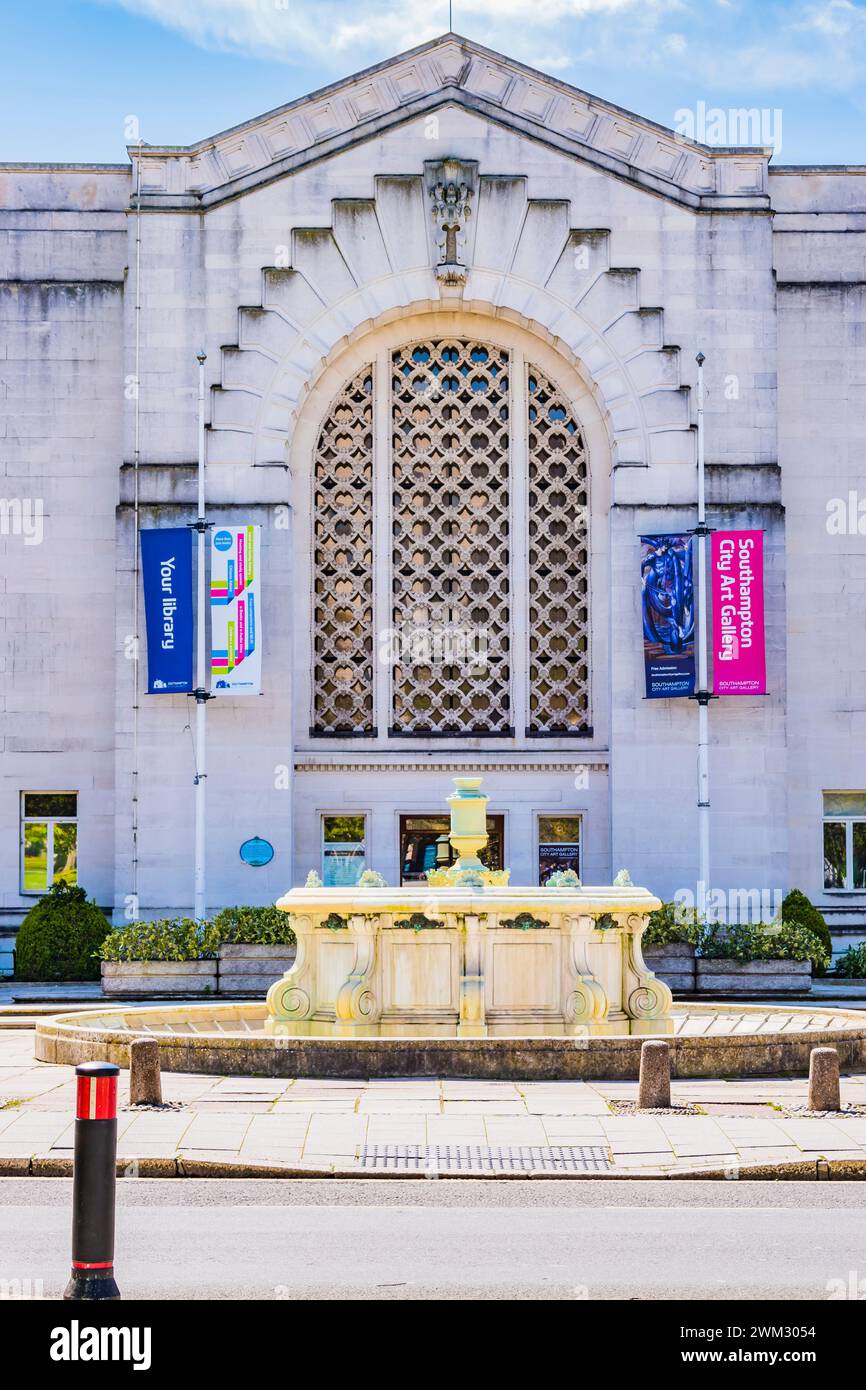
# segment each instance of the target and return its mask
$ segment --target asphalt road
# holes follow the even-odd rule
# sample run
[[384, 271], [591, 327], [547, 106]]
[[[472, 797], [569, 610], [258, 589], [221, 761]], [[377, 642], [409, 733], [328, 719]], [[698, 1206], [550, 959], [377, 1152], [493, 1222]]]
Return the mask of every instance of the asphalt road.
[[[845, 1182], [811, 1183], [413, 1180], [345, 1180], [129, 1180], [118, 1183], [116, 1273], [123, 1297], [173, 1299], [368, 1299], [481, 1298], [601, 1299], [610, 1298], [827, 1299], [830, 1280], [866, 1279], [866, 1184]], [[0, 1179], [0, 1279], [41, 1280], [44, 1297], [58, 1297], [68, 1276], [71, 1183], [64, 1179]]]

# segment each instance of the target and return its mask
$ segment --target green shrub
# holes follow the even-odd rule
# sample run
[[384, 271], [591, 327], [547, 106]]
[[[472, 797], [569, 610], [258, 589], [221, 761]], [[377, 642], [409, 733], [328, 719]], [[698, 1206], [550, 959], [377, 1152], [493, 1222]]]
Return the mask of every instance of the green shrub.
[[198, 922], [187, 918], [134, 922], [110, 932], [102, 944], [100, 958], [106, 961], [189, 961], [212, 958], [216, 955], [220, 939], [211, 922]]
[[218, 937], [220, 943], [260, 945], [294, 945], [296, 940], [291, 924], [291, 916], [273, 906], [242, 906], [225, 908], [213, 919], [212, 926]]
[[105, 938], [111, 931], [110, 923], [94, 901], [88, 901], [85, 889], [59, 881], [29, 910], [17, 935], [15, 957], [15, 978], [24, 981], [91, 980], [99, 978], [99, 967], [96, 955]]
[[696, 947], [701, 946], [706, 930], [696, 909], [686, 908], [675, 902], [663, 903], [662, 908], [650, 914], [649, 924], [643, 937], [643, 947], [660, 947], [673, 943], [686, 943]]
[[723, 927], [703, 940], [700, 954], [707, 959], [731, 959], [741, 962], [772, 960], [812, 961], [813, 968], [825, 968], [829, 958], [819, 937], [800, 922], [776, 923], [739, 923]]
[[[805, 894], [798, 890], [791, 890], [783, 901], [781, 915], [782, 921], [786, 923], [798, 923], [814, 933], [819, 939], [828, 964], [832, 956], [832, 945], [831, 934], [823, 915], [811, 902]], [[827, 964], [817, 969], [817, 973], [823, 974]]]
[[855, 946], [851, 946], [841, 955], [836, 964], [835, 973], [839, 976], [846, 978], [866, 978], [866, 941]]

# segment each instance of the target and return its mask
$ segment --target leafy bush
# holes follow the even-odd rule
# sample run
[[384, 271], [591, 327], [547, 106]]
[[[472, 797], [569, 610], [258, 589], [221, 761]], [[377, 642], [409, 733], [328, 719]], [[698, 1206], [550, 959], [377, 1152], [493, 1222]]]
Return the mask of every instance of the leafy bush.
[[798, 890], [791, 890], [783, 901], [781, 915], [782, 921], [786, 923], [797, 923], [808, 929], [819, 938], [826, 960], [825, 965], [817, 968], [817, 973], [823, 973], [832, 956], [832, 943], [830, 931], [822, 914], [811, 902], [805, 894]]
[[110, 923], [94, 901], [88, 901], [85, 889], [58, 881], [28, 912], [17, 934], [15, 957], [15, 977], [23, 981], [78, 980], [99, 979], [99, 968], [96, 954], [111, 929]]
[[830, 957], [817, 934], [798, 922], [783, 923], [741, 923], [725, 926], [702, 940], [700, 950], [702, 956], [709, 959], [731, 959], [741, 962], [776, 960], [812, 961], [813, 967], [825, 968]]
[[213, 920], [212, 926], [221, 944], [280, 945], [294, 945], [296, 940], [291, 924], [291, 916], [273, 906], [242, 906], [223, 909]]
[[850, 946], [840, 957], [836, 964], [835, 973], [839, 976], [846, 978], [866, 978], [866, 943], [861, 943], [855, 946]]
[[697, 948], [701, 946], [710, 929], [705, 927], [696, 909], [690, 909], [674, 902], [663, 903], [662, 908], [650, 914], [648, 926], [643, 938], [643, 947], [662, 947], [671, 943], [686, 943]]
[[101, 960], [146, 962], [163, 961], [190, 961], [212, 958], [216, 955], [220, 942], [213, 923], [184, 919], [161, 919], [150, 922], [139, 921], [111, 931], [102, 944], [100, 953]]

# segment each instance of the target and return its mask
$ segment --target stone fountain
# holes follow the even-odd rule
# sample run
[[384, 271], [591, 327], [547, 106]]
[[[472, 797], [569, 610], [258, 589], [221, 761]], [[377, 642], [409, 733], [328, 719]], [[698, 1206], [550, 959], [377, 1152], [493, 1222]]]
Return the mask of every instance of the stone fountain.
[[458, 858], [450, 868], [430, 871], [426, 886], [388, 887], [378, 874], [366, 873], [356, 887], [332, 888], [317, 883], [289, 891], [276, 905], [291, 916], [298, 951], [293, 967], [268, 990], [265, 1031], [272, 1036], [361, 1037], [451, 1037], [657, 1035], [673, 1032], [670, 989], [648, 969], [642, 957], [641, 937], [659, 900], [621, 875], [613, 887], [582, 887], [575, 874], [556, 874], [546, 887], [516, 887], [509, 884], [509, 870], [486, 870], [479, 856], [486, 844], [486, 797], [479, 778], [458, 777], [448, 802], [451, 812], [450, 843]]

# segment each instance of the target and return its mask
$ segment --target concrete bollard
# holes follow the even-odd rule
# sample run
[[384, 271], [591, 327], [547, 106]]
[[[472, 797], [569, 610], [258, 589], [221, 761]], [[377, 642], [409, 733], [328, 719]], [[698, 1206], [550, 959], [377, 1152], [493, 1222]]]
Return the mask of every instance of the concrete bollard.
[[671, 1058], [669, 1044], [663, 1040], [645, 1040], [641, 1048], [638, 1108], [643, 1109], [669, 1108], [671, 1104]]
[[162, 1103], [159, 1051], [159, 1042], [155, 1039], [140, 1039], [132, 1041], [129, 1046], [130, 1094], [130, 1105], [156, 1105]]
[[811, 1110], [820, 1111], [837, 1111], [841, 1109], [839, 1058], [837, 1050], [831, 1047], [817, 1047], [810, 1050], [810, 1058], [807, 1107]]

